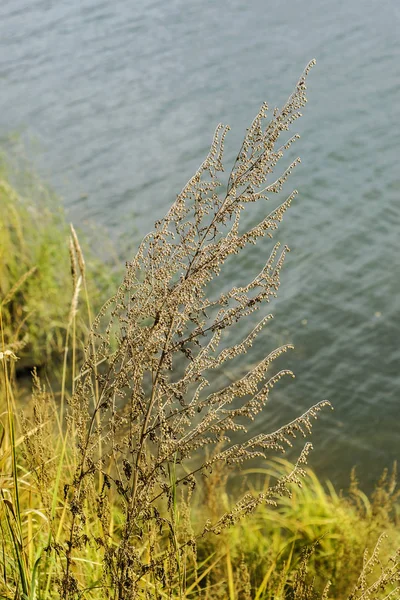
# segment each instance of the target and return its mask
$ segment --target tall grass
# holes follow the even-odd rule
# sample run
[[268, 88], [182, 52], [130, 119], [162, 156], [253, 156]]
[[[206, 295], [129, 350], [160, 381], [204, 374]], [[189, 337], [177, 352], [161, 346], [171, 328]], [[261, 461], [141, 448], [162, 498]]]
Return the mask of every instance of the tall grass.
[[[31, 170], [24, 170], [20, 177], [13, 177], [13, 163], [2, 153], [0, 160], [0, 295], [3, 312], [3, 332], [8, 347], [18, 350], [20, 368], [30, 368], [62, 359], [64, 349], [66, 324], [68, 316], [72, 286], [70, 271], [70, 260], [67, 243], [70, 231], [61, 203], [49, 187], [42, 184]], [[116, 275], [111, 263], [107, 268], [88, 251], [88, 273], [87, 284], [94, 310], [98, 310], [111, 291], [117, 280]], [[78, 318], [76, 325], [77, 340], [80, 345], [86, 339], [89, 324], [87, 318]]]
[[[231, 569], [240, 581], [240, 567], [243, 560], [249, 567], [253, 598], [268, 598], [289, 597], [302, 556], [312, 549], [307, 561], [308, 582], [314, 581], [314, 587], [321, 592], [330, 581], [329, 598], [349, 598], [357, 585], [359, 575], [363, 568], [363, 556], [366, 548], [372, 550], [382, 534], [387, 535], [380, 554], [380, 565], [388, 564], [400, 546], [400, 531], [398, 527], [398, 492], [396, 488], [396, 471], [395, 466], [390, 476], [385, 472], [371, 497], [366, 497], [351, 474], [348, 491], [337, 493], [329, 480], [323, 485], [312, 471], [307, 469], [307, 476], [302, 487], [294, 487], [291, 496], [282, 498], [276, 507], [261, 506], [249, 519], [227, 531], [222, 544], [220, 540], [199, 549], [199, 556], [208, 555], [212, 547], [215, 557], [220, 557], [221, 580], [228, 579], [229, 570], [223, 561], [229, 560]], [[257, 491], [268, 486], [270, 478], [276, 478], [289, 471], [293, 467], [283, 459], [275, 459], [266, 467], [239, 474], [250, 477], [247, 486]], [[222, 485], [220, 499], [228, 510], [232, 500]], [[213, 513], [214, 495], [211, 490], [205, 505]], [[376, 501], [378, 497], [385, 497], [385, 501]], [[374, 574], [380, 573], [379, 567]], [[212, 482], [208, 485], [212, 489]]]
[[[400, 574], [399, 558], [393, 549], [399, 544], [396, 475], [384, 474], [371, 500], [362, 493], [353, 474], [348, 496], [338, 495], [329, 483], [325, 487], [304, 467], [311, 444], [303, 446], [294, 465], [270, 456], [311, 433], [312, 420], [328, 402], [322, 402], [279, 430], [247, 438], [246, 424], [259, 414], [277, 382], [291, 371], [274, 371], [274, 360], [291, 348], [287, 345], [271, 352], [243, 376], [218, 390], [207, 391], [213, 372], [230, 360], [242, 359], [271, 317], [265, 313], [255, 325], [252, 319], [277, 294], [285, 253], [275, 244], [263, 270], [241, 285], [215, 294], [209, 286], [229, 257], [273, 234], [295, 195], [292, 191], [281, 204], [250, 229], [242, 228], [241, 215], [250, 203], [265, 202], [268, 194], [279, 193], [299, 159], [295, 160], [270, 184], [269, 177], [298, 136], [276, 143], [300, 115], [299, 108], [305, 105], [305, 83], [310, 63], [286, 104], [269, 119], [265, 103], [247, 132], [224, 192], [217, 194], [226, 129], [219, 125], [208, 157], [153, 232], [144, 239], [135, 258], [127, 265], [125, 278], [113, 297], [94, 315], [84, 253], [74, 228], [70, 229], [69, 257], [72, 276], [69, 299], [57, 334], [64, 367], [56, 396], [34, 371], [29, 411], [17, 412], [15, 395], [19, 384], [12, 371], [22, 347], [4, 310], [14, 305], [16, 313], [29, 301], [27, 287], [35, 265], [10, 279], [0, 309], [2, 386], [0, 418], [0, 595], [5, 598], [38, 599], [143, 599], [225, 598], [241, 600], [339, 598], [380, 599], [397, 597]], [[241, 320], [249, 324], [249, 333], [242, 341], [222, 346], [222, 335]], [[82, 366], [77, 351], [85, 329], [78, 329], [79, 313], [85, 314], [87, 337]], [[245, 470], [245, 462], [255, 457], [266, 466], [257, 473]], [[10, 229], [10, 243], [15, 243], [18, 218]], [[57, 322], [45, 322], [50, 340]], [[233, 476], [241, 479], [234, 489], [228, 485]], [[385, 544], [381, 533], [390, 532], [391, 544]]]

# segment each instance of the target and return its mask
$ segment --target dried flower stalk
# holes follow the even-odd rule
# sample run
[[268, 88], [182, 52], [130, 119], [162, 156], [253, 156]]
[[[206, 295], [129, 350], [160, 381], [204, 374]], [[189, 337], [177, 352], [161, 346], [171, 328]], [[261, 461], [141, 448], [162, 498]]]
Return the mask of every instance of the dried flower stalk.
[[[164, 218], [156, 222], [154, 231], [144, 238], [134, 259], [126, 265], [125, 277], [115, 296], [108, 301], [94, 321], [85, 361], [70, 404], [70, 423], [76, 433], [79, 462], [74, 479], [67, 491], [70, 505], [70, 535], [63, 552], [63, 598], [70, 598], [77, 591], [71, 568], [74, 553], [82, 544], [85, 498], [97, 493], [98, 513], [106, 531], [109, 525], [107, 495], [110, 487], [119, 494], [124, 516], [117, 543], [104, 539], [105, 569], [116, 599], [136, 598], [143, 578], [150, 572], [156, 582], [167, 578], [165, 565], [174, 563], [178, 574], [179, 558], [187, 547], [195, 544], [195, 536], [177, 531], [173, 510], [178, 486], [193, 490], [200, 475], [205, 474], [215, 463], [238, 464], [255, 457], [266, 457], [270, 450], [282, 450], [298, 432], [304, 436], [311, 431], [311, 419], [328, 401], [317, 404], [296, 420], [274, 432], [231, 443], [230, 434], [240, 430], [246, 432], [246, 421], [252, 421], [264, 407], [272, 388], [282, 376], [294, 376], [289, 369], [270, 374], [272, 362], [292, 347], [288, 344], [276, 349], [240, 378], [217, 391], [208, 392], [210, 373], [247, 352], [272, 317], [265, 315], [240, 343], [222, 348], [221, 335], [277, 296], [280, 283], [280, 274], [288, 248], [275, 244], [264, 267], [248, 282], [212, 297], [209, 283], [219, 275], [225, 261], [266, 236], [272, 237], [297, 192], [292, 191], [282, 203], [249, 229], [241, 227], [242, 212], [249, 203], [265, 202], [270, 194], [279, 192], [300, 160], [296, 159], [275, 180], [272, 176], [278, 163], [299, 136], [295, 135], [278, 145], [280, 138], [301, 115], [300, 110], [306, 103], [306, 78], [313, 64], [313, 60], [306, 68], [288, 101], [268, 119], [268, 106], [264, 103], [247, 132], [223, 193], [218, 175], [223, 170], [222, 159], [228, 126], [218, 125], [208, 156], [180, 193]], [[206, 523], [198, 535], [220, 531], [252, 511], [262, 502], [273, 502], [277, 495], [289, 493], [288, 483], [299, 483], [310, 444], [304, 448], [292, 474], [277, 482], [268, 492], [255, 497], [247, 493], [229, 514], [222, 515], [216, 524]], [[157, 559], [153, 557], [154, 526], [166, 532], [166, 545]], [[217, 450], [194, 469], [190, 459], [207, 446], [217, 446]], [[147, 555], [138, 551], [145, 536], [150, 540]], [[98, 473], [103, 481], [102, 489], [94, 493]], [[72, 228], [73, 245], [79, 261], [79, 247]], [[81, 274], [85, 266], [79, 263]]]

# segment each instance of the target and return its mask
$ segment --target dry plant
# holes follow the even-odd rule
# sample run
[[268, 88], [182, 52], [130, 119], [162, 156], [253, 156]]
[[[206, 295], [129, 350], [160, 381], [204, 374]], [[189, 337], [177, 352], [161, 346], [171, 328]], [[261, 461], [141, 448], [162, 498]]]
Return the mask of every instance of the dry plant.
[[[127, 264], [123, 283], [94, 320], [84, 362], [70, 402], [69, 427], [76, 440], [76, 472], [65, 493], [69, 501], [69, 534], [66, 543], [56, 547], [62, 567], [61, 594], [66, 600], [79, 592], [73, 572], [74, 556], [88, 541], [85, 528], [85, 502], [96, 498], [105, 536], [96, 542], [104, 546], [104, 577], [110, 597], [121, 599], [136, 598], [151, 580], [154, 589], [174, 583], [183, 595], [186, 573], [183, 563], [189, 549], [195, 548], [197, 537], [220, 532], [254, 510], [260, 503], [274, 503], [277, 496], [290, 493], [289, 484], [299, 483], [311, 444], [305, 445], [292, 472], [258, 495], [244, 494], [233, 509], [214, 522], [207, 522], [195, 533], [179, 526], [178, 489], [192, 493], [201, 474], [205, 474], [219, 461], [232, 466], [255, 457], [264, 458], [270, 450], [282, 450], [298, 432], [305, 436], [311, 430], [311, 420], [328, 401], [321, 402], [281, 429], [232, 443], [229, 434], [246, 430], [246, 419], [252, 421], [264, 406], [275, 383], [292, 371], [284, 370], [270, 375], [271, 363], [291, 346], [278, 347], [240, 378], [217, 391], [207, 393], [210, 372], [248, 351], [272, 316], [264, 316], [240, 343], [221, 348], [221, 334], [269, 302], [278, 292], [281, 270], [288, 248], [275, 244], [263, 269], [248, 282], [212, 297], [209, 283], [218, 276], [225, 261], [276, 230], [297, 192], [293, 191], [284, 202], [249, 229], [241, 230], [241, 214], [249, 203], [268, 201], [268, 194], [278, 193], [299, 161], [295, 160], [275, 179], [269, 182], [279, 161], [299, 136], [294, 136], [278, 145], [281, 137], [301, 115], [300, 110], [306, 103], [306, 78], [315, 61], [309, 63], [287, 102], [268, 119], [268, 108], [265, 103], [248, 129], [223, 194], [217, 173], [223, 171], [222, 158], [227, 127], [218, 125], [208, 156], [178, 196], [166, 216], [155, 224], [155, 231], [145, 237], [134, 259]], [[119, 493], [122, 518], [110, 537], [109, 488]], [[192, 456], [208, 446], [219, 446], [209, 457], [193, 467]], [[79, 266], [79, 247], [74, 244]]]
[[[320, 541], [321, 554], [313, 556], [318, 543], [311, 541], [300, 561], [294, 556], [294, 542], [300, 520], [310, 523], [304, 503], [300, 510], [296, 484], [301, 487], [310, 443], [304, 446], [295, 465], [278, 473], [260, 489], [244, 485], [235, 502], [222, 502], [215, 483], [226, 484], [227, 473], [252, 458], [267, 458], [271, 451], [283, 451], [297, 435], [309, 435], [313, 419], [328, 401], [320, 402], [298, 418], [275, 431], [250, 437], [247, 428], [265, 406], [272, 388], [289, 370], [276, 371], [273, 362], [292, 346], [279, 347], [224, 387], [215, 390], [215, 376], [229, 361], [242, 360], [271, 317], [262, 311], [279, 290], [281, 269], [288, 249], [275, 244], [263, 269], [240, 286], [216, 292], [215, 280], [228, 259], [275, 232], [296, 192], [251, 228], [243, 223], [242, 212], [249, 204], [262, 203], [273, 193], [280, 193], [298, 158], [270, 183], [275, 167], [298, 136], [278, 144], [281, 134], [287, 131], [306, 102], [306, 77], [315, 61], [310, 62], [286, 104], [268, 119], [268, 108], [264, 103], [248, 130], [225, 187], [220, 183], [226, 127], [218, 126], [207, 158], [179, 195], [166, 216], [143, 241], [134, 260], [127, 264], [123, 283], [93, 321], [83, 255], [76, 231], [71, 228], [70, 249], [73, 293], [65, 336], [64, 368], [59, 404], [34, 372], [31, 408], [21, 419], [24, 436], [15, 436], [12, 368], [18, 348], [5, 342], [2, 308], [25, 281], [19, 279], [0, 305], [0, 376], [4, 389], [6, 409], [0, 416], [0, 597], [30, 600], [176, 599], [191, 598], [242, 600], [291, 599], [301, 600], [328, 599], [337, 582], [325, 583], [319, 595], [312, 576], [325, 559], [329, 540]], [[292, 494], [291, 518], [296, 531], [288, 555], [267, 558], [260, 581], [254, 581], [254, 567], [241, 539], [239, 563], [227, 541], [230, 528], [263, 504], [284, 511]], [[400, 567], [398, 554], [382, 554], [382, 536], [369, 556], [345, 569], [362, 573], [346, 595], [349, 600], [369, 600], [399, 597]], [[374, 523], [397, 518], [396, 470], [390, 476], [385, 472], [369, 505], [352, 478], [352, 502], [365, 516], [372, 533]], [[84, 364], [78, 374], [76, 317], [81, 293], [85, 297], [90, 329]], [[249, 324], [249, 332], [241, 341], [227, 346], [225, 335], [240, 321]], [[199, 486], [208, 495], [193, 519]], [[325, 495], [318, 493], [320, 511]], [[309, 506], [317, 502], [308, 494]], [[278, 541], [286, 547], [285, 534]], [[269, 551], [275, 540], [268, 538]]]

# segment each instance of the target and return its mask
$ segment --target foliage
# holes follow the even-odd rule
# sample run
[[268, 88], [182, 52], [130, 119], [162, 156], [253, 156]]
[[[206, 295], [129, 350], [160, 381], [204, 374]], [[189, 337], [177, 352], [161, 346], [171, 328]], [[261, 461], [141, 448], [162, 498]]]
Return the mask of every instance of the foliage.
[[[313, 472], [307, 468], [307, 475], [302, 487], [293, 487], [291, 495], [281, 499], [276, 507], [261, 505], [253, 515], [225, 533], [222, 540], [209, 540], [198, 548], [198, 557], [202, 558], [213, 552], [215, 557], [219, 557], [220, 574], [216, 568], [213, 574], [213, 582], [225, 581], [229, 570], [237, 574], [235, 586], [236, 591], [241, 578], [240, 569], [244, 560], [249, 567], [252, 593], [254, 598], [269, 598], [290, 597], [289, 590], [293, 588], [297, 571], [303, 559], [307, 555], [307, 572], [306, 583], [313, 582], [314, 588], [321, 594], [329, 581], [329, 598], [349, 598], [356, 587], [359, 573], [363, 570], [363, 556], [366, 549], [373, 550], [381, 535], [387, 537], [386, 541], [380, 540], [380, 565], [391, 565], [391, 558], [400, 546], [400, 536], [396, 514], [399, 508], [396, 469], [395, 464], [390, 477], [386, 470], [370, 498], [356, 486], [353, 474], [346, 494], [338, 494], [330, 482], [323, 485]], [[268, 467], [239, 473], [240, 477], [249, 477], [247, 485], [254, 493], [269, 486], [271, 481], [291, 471], [292, 465], [283, 459], [276, 458], [268, 463]], [[216, 501], [228, 510], [233, 500], [227, 492], [225, 484], [226, 474], [214, 473], [207, 482], [207, 494], [200, 509], [214, 515]], [[379, 511], [376, 502], [376, 496], [388, 498], [385, 503], [379, 503]], [[231, 564], [230, 570], [225, 564], [228, 558]], [[225, 593], [222, 585], [221, 596]]]
[[[69, 234], [69, 227], [58, 198], [39, 181], [32, 170], [19, 170], [17, 178], [13, 177], [12, 164], [3, 155], [0, 159], [0, 203], [1, 207], [0, 222], [0, 295], [3, 312], [3, 330], [7, 345], [17, 350], [20, 358], [19, 366], [30, 368], [48, 363], [52, 359], [63, 358], [66, 325], [72, 291], [67, 241]], [[115, 278], [111, 264], [107, 268], [86, 249], [85, 253], [88, 258], [88, 289], [94, 309], [98, 310], [109, 293]], [[87, 318], [77, 321], [77, 342], [82, 344], [87, 332]]]

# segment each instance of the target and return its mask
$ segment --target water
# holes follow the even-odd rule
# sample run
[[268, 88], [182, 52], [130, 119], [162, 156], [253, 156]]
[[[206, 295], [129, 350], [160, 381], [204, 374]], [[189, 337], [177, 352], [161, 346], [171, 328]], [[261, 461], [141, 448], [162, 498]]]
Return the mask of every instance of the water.
[[[399, 457], [400, 445], [400, 278], [398, 132], [400, 117], [400, 56], [398, 39], [400, 6], [396, 0], [380, 3], [371, 0], [241, 1], [182, 0], [129, 2], [125, 1], [72, 0], [64, 3], [42, 0], [3, 0], [0, 7], [0, 136], [18, 132], [42, 177], [49, 180], [63, 198], [70, 217], [75, 223], [94, 222], [107, 227], [115, 240], [137, 241], [167, 209], [172, 200], [203, 159], [216, 124], [221, 120], [234, 126], [227, 144], [226, 163], [233, 159], [244, 130], [265, 98], [272, 105], [281, 104], [291, 91], [305, 64], [315, 56], [319, 62], [309, 78], [309, 104], [296, 130], [303, 134], [297, 148], [303, 160], [287, 189], [298, 188], [301, 192], [277, 236], [292, 248], [283, 275], [280, 296], [273, 307], [275, 319], [264, 340], [255, 347], [251, 360], [255, 361], [279, 343], [293, 341], [297, 350], [281, 364], [295, 369], [297, 381], [282, 383], [271, 397], [269, 406], [255, 424], [254, 431], [269, 431], [323, 398], [329, 398], [336, 408], [317, 421], [312, 440], [316, 451], [309, 461], [319, 474], [345, 486], [351, 466], [357, 465], [359, 478], [370, 485], [383, 468]], [[223, 283], [237, 283], [262, 264], [269, 249], [267, 243], [227, 269]]]

